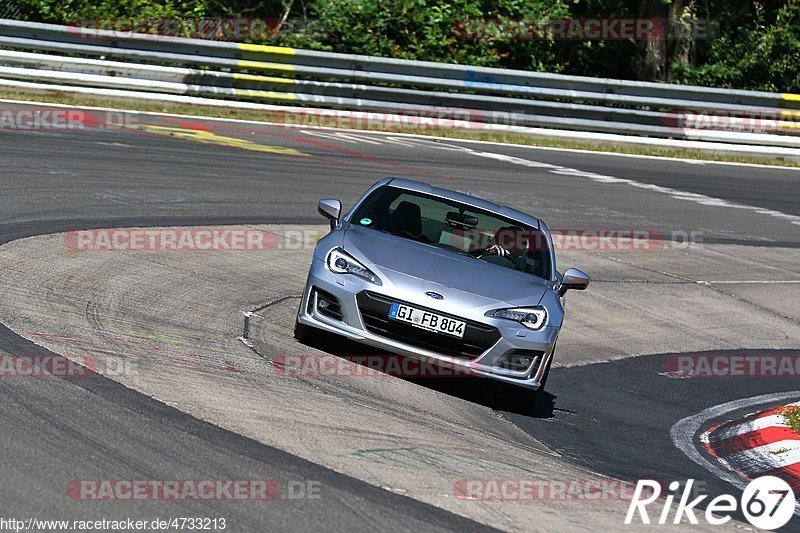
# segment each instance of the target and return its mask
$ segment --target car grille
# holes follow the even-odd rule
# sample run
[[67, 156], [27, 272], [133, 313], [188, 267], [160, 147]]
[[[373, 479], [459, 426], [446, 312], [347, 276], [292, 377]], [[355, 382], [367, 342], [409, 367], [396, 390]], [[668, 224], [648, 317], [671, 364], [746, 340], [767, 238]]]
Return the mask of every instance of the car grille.
[[[495, 344], [501, 337], [499, 330], [495, 327], [475, 322], [427, 308], [367, 291], [362, 291], [357, 296], [357, 301], [366, 329], [372, 333], [403, 343], [451, 357], [474, 359]], [[392, 302], [396, 302], [466, 322], [465, 333], [461, 339], [415, 327], [396, 320], [390, 320], [388, 317]]]

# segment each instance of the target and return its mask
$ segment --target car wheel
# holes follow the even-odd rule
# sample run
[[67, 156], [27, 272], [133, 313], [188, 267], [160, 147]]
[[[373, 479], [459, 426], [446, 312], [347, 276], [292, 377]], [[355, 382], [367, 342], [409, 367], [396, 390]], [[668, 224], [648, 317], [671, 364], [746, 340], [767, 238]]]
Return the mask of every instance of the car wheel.
[[545, 390], [546, 383], [549, 375], [553, 357], [552, 355], [547, 364], [542, 378], [540, 387], [535, 391], [528, 391], [527, 411], [532, 415], [536, 413], [539, 401]]
[[535, 391], [506, 383], [495, 383], [492, 398], [492, 402], [493, 408], [510, 412], [529, 416], [534, 414], [539, 397], [539, 390]]
[[535, 415], [537, 411], [537, 406], [544, 391], [547, 379], [549, 375], [552, 356], [545, 369], [541, 386], [536, 390], [532, 390], [509, 384], [501, 384], [498, 397], [501, 409], [531, 416]]

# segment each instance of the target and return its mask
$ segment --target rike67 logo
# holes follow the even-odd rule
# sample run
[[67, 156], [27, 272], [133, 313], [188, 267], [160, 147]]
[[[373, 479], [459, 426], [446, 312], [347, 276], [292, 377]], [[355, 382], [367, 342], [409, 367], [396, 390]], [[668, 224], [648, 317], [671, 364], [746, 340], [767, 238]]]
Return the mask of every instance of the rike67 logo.
[[[716, 497], [707, 503], [704, 514], [705, 522], [714, 525], [722, 525], [731, 520], [731, 515], [739, 509], [751, 525], [758, 529], [767, 530], [775, 530], [787, 524], [795, 513], [796, 503], [795, 495], [791, 487], [786, 481], [774, 476], [764, 476], [753, 480], [747, 486], [738, 502], [734, 496], [725, 494]], [[708, 496], [703, 494], [689, 501], [697, 493], [693, 490], [694, 480], [690, 478], [684, 486], [682, 492], [679, 496], [680, 483], [676, 481], [670, 483], [663, 507], [657, 517], [653, 517], [654, 522], [661, 525], [669, 523], [678, 524], [685, 518], [690, 524], [699, 524], [695, 510]], [[647, 507], [657, 501], [661, 495], [661, 485], [656, 480], [638, 480], [625, 520], [625, 524], [632, 524], [637, 511], [642, 524], [652, 524]], [[678, 502], [673, 514], [673, 504], [677, 498]]]

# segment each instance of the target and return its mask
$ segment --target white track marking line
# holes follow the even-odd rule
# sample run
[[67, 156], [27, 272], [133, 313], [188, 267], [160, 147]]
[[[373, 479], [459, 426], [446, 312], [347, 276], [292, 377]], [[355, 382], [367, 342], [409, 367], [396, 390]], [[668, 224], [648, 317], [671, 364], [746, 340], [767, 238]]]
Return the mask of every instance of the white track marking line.
[[382, 139], [382, 140], [391, 144], [395, 144], [403, 146], [408, 147], [414, 148], [419, 146], [418, 143], [414, 142], [417, 139], [407, 139], [392, 137], [386, 137]]
[[605, 184], [631, 184], [630, 180], [589, 172], [568, 168], [557, 168], [557, 169], [550, 171], [555, 174], [572, 176], [592, 179], [594, 181]]
[[318, 132], [306, 130], [300, 130], [301, 133], [312, 136], [325, 138], [335, 140], [340, 140], [345, 142], [357, 144], [359, 143], [363, 143], [375, 145], [380, 145], [383, 143], [369, 139], [365, 139], [359, 136], [347, 134], [339, 132]]
[[311, 136], [316, 137], [327, 139], [336, 140], [341, 140], [353, 144], [357, 144], [357, 141], [345, 139], [338, 138], [334, 133], [321, 132], [304, 130], [300, 130], [300, 133]]
[[[777, 403], [785, 400], [800, 397], [800, 390], [791, 392], [767, 394], [759, 396], [732, 401], [712, 407], [678, 421], [670, 430], [670, 436], [675, 446], [694, 462], [707, 470], [714, 475], [741, 490], [745, 488], [747, 484], [745, 480], [731, 472], [724, 469], [706, 459], [695, 447], [694, 438], [701, 427], [711, 419], [720, 417], [732, 411], [762, 404]], [[796, 506], [795, 514], [800, 516], [800, 501]]]
[[471, 154], [482, 157], [532, 168], [557, 169], [563, 168], [556, 165], [535, 161], [499, 153], [477, 151], [469, 149], [465, 149]]
[[[471, 139], [462, 139], [409, 133], [374, 131], [366, 130], [369, 135], [382, 136], [390, 135], [411, 140], [415, 139], [425, 141], [432, 139], [447, 141], [453, 141], [477, 145], [508, 147], [518, 148], [528, 150], [597, 155], [608, 157], [616, 157], [655, 160], [669, 162], [680, 162], [693, 165], [715, 165], [757, 168], [761, 169], [774, 170], [800, 171], [800, 167], [793, 167], [722, 161], [718, 161], [637, 154], [632, 154], [569, 148], [558, 148]], [[253, 125], [286, 127], [286, 123], [193, 115], [187, 114], [158, 112], [96, 106], [84, 106], [35, 101], [0, 99], [0, 103], [23, 105], [36, 105], [63, 108], [96, 110], [155, 116], [199, 119], [214, 122], [223, 122]], [[313, 125], [304, 127], [316, 130], [335, 131], [343, 131], [365, 133], [365, 130], [346, 128], [337, 128]]]
[[704, 280], [697, 280], [696, 283], [709, 284], [796, 284], [800, 283], [800, 280]]
[[614, 185], [626, 185], [667, 195], [678, 200], [690, 201], [705, 206], [748, 210], [761, 214], [788, 221], [793, 224], [800, 226], [800, 216], [785, 213], [769, 209], [737, 203], [722, 199], [705, 195], [637, 181], [631, 179], [614, 177], [526, 159], [497, 153], [478, 151], [462, 147], [469, 154], [527, 167], [547, 169], [553, 174], [572, 176], [590, 179], [598, 183]]
[[[444, 149], [459, 150], [496, 159], [500, 159], [529, 167], [552, 168], [555, 173], [585, 177], [604, 183], [625, 184], [668, 194], [674, 198], [693, 201], [702, 205], [749, 210], [776, 218], [787, 220], [792, 224], [800, 226], [800, 216], [793, 215], [773, 210], [731, 202], [721, 199], [640, 182], [628, 179], [611, 177], [506, 155], [489, 152], [481, 152], [462, 146], [433, 141], [432, 139], [454, 142], [557, 151], [615, 156], [627, 156], [631, 154], [621, 154], [569, 149], [555, 149], [484, 141], [480, 141], [390, 132], [368, 132], [364, 134], [364, 130], [342, 129], [311, 126], [312, 130], [326, 130], [314, 132], [319, 136], [330, 135], [346, 135], [342, 132], [351, 132], [359, 135], [360, 140], [351, 142], [367, 142], [373, 144], [382, 144], [378, 141], [366, 140], [362, 135], [371, 135], [400, 137], [417, 140]], [[40, 102], [0, 99], [0, 102], [21, 105], [37, 105], [66, 108], [102, 110], [144, 115], [201, 119], [211, 121], [263, 125], [273, 125], [284, 126], [286, 124], [247, 120], [153, 112], [149, 112], [112, 108], [85, 106], [77, 106]], [[797, 170], [797, 168], [762, 165], [747, 165], [732, 163], [702, 161], [706, 164], [726, 164], [740, 166], [751, 166], [769, 169], [780, 169]], [[696, 160], [635, 155], [631, 157], [638, 157], [670, 161], [681, 161], [697, 164]], [[307, 129], [300, 129], [304, 134], [314, 135]], [[348, 141], [341, 137], [337, 139]]]
[[335, 134], [338, 138], [347, 139], [352, 139], [358, 143], [363, 143], [375, 145], [383, 145], [383, 139], [380, 141], [374, 140], [363, 136], [352, 134], [338, 132]]

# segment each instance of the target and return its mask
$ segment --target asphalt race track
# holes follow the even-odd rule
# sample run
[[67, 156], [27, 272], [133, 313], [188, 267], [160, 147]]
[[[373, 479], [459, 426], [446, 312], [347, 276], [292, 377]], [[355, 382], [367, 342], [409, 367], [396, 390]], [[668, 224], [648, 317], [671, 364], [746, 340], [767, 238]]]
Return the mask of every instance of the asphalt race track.
[[[701, 467], [691, 463], [669, 438], [670, 428], [681, 419], [696, 414], [699, 406], [714, 406], [738, 399], [758, 396], [766, 393], [795, 392], [799, 389], [796, 378], [692, 378], [680, 379], [665, 375], [664, 364], [669, 355], [651, 355], [598, 364], [561, 369], [548, 384], [549, 400], [538, 409], [537, 419], [509, 413], [510, 419], [527, 431], [590, 469], [624, 480], [642, 479], [671, 480], [691, 478], [704, 480], [706, 492], [712, 496], [732, 492], [728, 484], [711, 476]], [[703, 355], [741, 355], [742, 351], [710, 352]], [[753, 350], [748, 355], [772, 355], [778, 352]], [[784, 351], [782, 355], [797, 357], [798, 352]], [[719, 380], [714, 385], [706, 383], [709, 379]]]
[[[800, 351], [800, 170], [629, 157], [367, 133], [343, 132], [137, 114], [122, 128], [0, 130], [0, 176], [5, 194], [0, 209], [0, 294], [3, 298], [0, 354], [55, 357], [66, 333], [76, 339], [87, 323], [99, 326], [113, 302], [120, 317], [137, 311], [124, 307], [120, 286], [138, 306], [137, 323], [165, 321], [196, 304], [198, 314], [170, 322], [175, 331], [200, 323], [235, 342], [240, 310], [276, 301], [274, 315], [256, 336], [255, 350], [242, 364], [259, 365], [292, 348], [291, 321], [308, 263], [309, 250], [292, 251], [258, 264], [248, 258], [77, 257], [63, 249], [63, 237], [51, 235], [86, 228], [255, 225], [318, 228], [317, 199], [339, 197], [347, 209], [373, 181], [390, 174], [475, 194], [537, 215], [555, 229], [645, 230], [662, 249], [648, 253], [568, 250], [559, 255], [559, 268], [582, 267], [595, 279], [588, 293], [570, 295], [565, 330], [546, 396], [533, 417], [493, 403], [491, 386], [434, 381], [397, 380], [397, 397], [412, 404], [415, 394], [427, 400], [416, 421], [411, 410], [397, 432], [398, 441], [440, 415], [463, 417], [469, 429], [547, 457], [539, 476], [563, 467], [620, 479], [703, 480], [709, 495], [741, 491], [692, 462], [670, 441], [670, 430], [677, 421], [722, 403], [778, 392], [800, 393], [799, 378], [766, 376], [685, 378], [667, 375], [668, 359], [676, 354], [799, 356]], [[239, 423], [229, 417], [233, 403], [220, 402], [220, 413], [201, 403], [203, 381], [180, 392], [182, 369], [172, 376], [154, 374], [126, 381], [97, 374], [59, 379], [0, 379], [3, 485], [0, 494], [5, 516], [82, 519], [109, 517], [226, 516], [232, 531], [283, 530], [421, 530], [538, 529], [515, 521], [516, 511], [475, 509], [441, 492], [388, 485], [378, 470], [364, 474], [335, 457], [315, 460], [315, 445], [292, 441], [281, 425], [273, 433], [253, 416]], [[84, 502], [67, 496], [67, 484], [76, 479], [197, 479], [274, 479], [286, 495], [288, 486], [313, 480], [323, 486], [320, 499], [280, 498], [266, 507], [252, 502]], [[371, 400], [362, 419], [355, 400], [351, 432], [371, 432], [394, 409], [391, 399]], [[53, 336], [35, 338], [48, 327], [46, 318], [34, 324], [32, 307], [68, 305], [73, 298], [78, 314], [51, 325]], [[322, 394], [344, 394], [335, 383], [289, 392], [295, 401], [323, 407]], [[568, 506], [546, 516], [549, 529], [581, 529]], [[100, 335], [91, 342], [107, 349], [120, 338]], [[614, 507], [598, 524], [623, 524]], [[224, 306], [224, 283], [242, 285]], [[213, 309], [224, 309], [227, 321], [214, 330]], [[362, 384], [340, 386], [356, 400]], [[255, 372], [247, 377], [255, 395], [261, 374]], [[86, 300], [106, 305], [95, 318]], [[191, 292], [192, 276], [208, 293]], [[5, 102], [2, 109], [39, 107]], [[355, 350], [329, 345], [329, 352]], [[351, 438], [342, 432], [329, 440]]]

